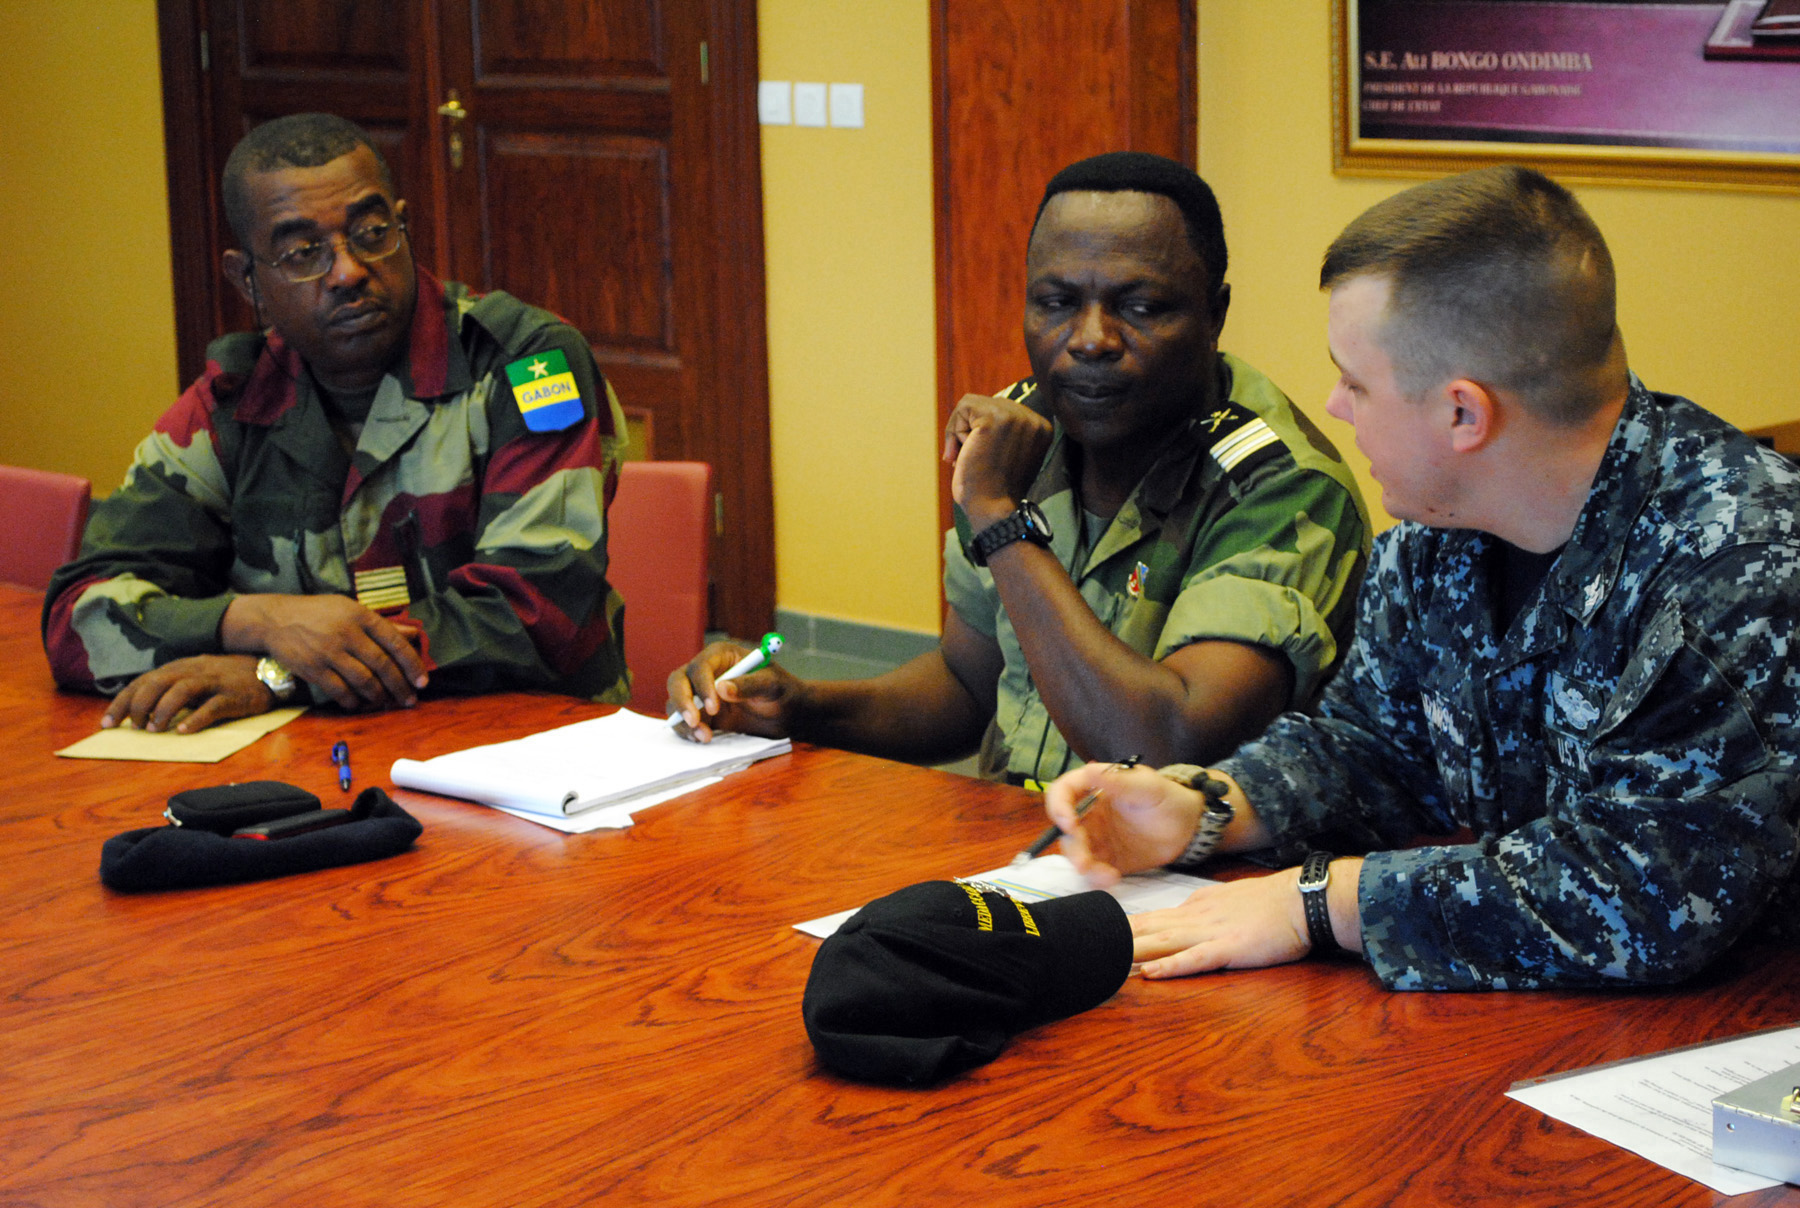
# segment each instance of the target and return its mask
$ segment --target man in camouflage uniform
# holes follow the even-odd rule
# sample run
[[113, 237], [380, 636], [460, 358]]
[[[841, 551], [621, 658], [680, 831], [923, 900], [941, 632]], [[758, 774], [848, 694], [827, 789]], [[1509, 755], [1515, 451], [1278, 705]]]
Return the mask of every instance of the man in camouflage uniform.
[[[1203, 889], [1181, 907], [1133, 919], [1149, 977], [1276, 963], [1338, 946], [1360, 951], [1386, 986], [1399, 989], [1513, 988], [1678, 981], [1702, 968], [1794, 888], [1800, 742], [1800, 525], [1800, 474], [1793, 465], [1683, 398], [1650, 392], [1629, 372], [1614, 315], [1613, 266], [1598, 230], [1568, 191], [1529, 169], [1492, 168], [1409, 189], [1356, 219], [1327, 252], [1321, 284], [1331, 291], [1330, 346], [1342, 373], [1328, 409], [1354, 424], [1392, 514], [1409, 520], [1378, 538], [1347, 663], [1314, 717], [1286, 716], [1210, 774], [1192, 768], [1126, 773], [1090, 765], [1055, 784], [1047, 797], [1072, 859], [1098, 880], [1211, 850], [1268, 851], [1280, 862], [1312, 849], [1303, 868]], [[1077, 823], [1071, 799], [1104, 785], [1103, 803]], [[1395, 851], [1419, 833], [1451, 837], [1465, 827], [1474, 838]]]
[[123, 487], [95, 505], [80, 555], [52, 580], [43, 617], [46, 649], [59, 684], [116, 695], [101, 723], [163, 730], [186, 708], [182, 731], [264, 711], [290, 696], [354, 709], [412, 705], [419, 691], [549, 688], [616, 702], [630, 690], [619, 637], [622, 603], [606, 582], [605, 505], [613, 489], [622, 416], [581, 335], [564, 323], [501, 292], [480, 296], [415, 267], [388, 168], [357, 126], [315, 113], [275, 120], [250, 133], [224, 169], [226, 211], [242, 248], [224, 254], [225, 275], [255, 309], [264, 331], [226, 336], [209, 347], [207, 367], [139, 447]]
[[1028, 249], [1025, 339], [1034, 376], [996, 397], [965, 396], [947, 424], [944, 459], [953, 463], [957, 527], [946, 537], [946, 621], [940, 647], [882, 678], [807, 684], [775, 667], [717, 686], [713, 677], [743, 652], [728, 643], [709, 648], [670, 679], [671, 696], [698, 738], [717, 728], [793, 736], [897, 758], [942, 761], [983, 745], [982, 772], [1021, 783], [1047, 781], [1079, 758], [1201, 759], [1226, 753], [1287, 707], [1309, 701], [1338, 660], [1367, 551], [1368, 519], [1351, 477], [1331, 447], [1262, 373], [1217, 349], [1229, 301], [1224, 234], [1212, 192], [1190, 169], [1144, 153], [1116, 153], [1073, 164], [1050, 181]]

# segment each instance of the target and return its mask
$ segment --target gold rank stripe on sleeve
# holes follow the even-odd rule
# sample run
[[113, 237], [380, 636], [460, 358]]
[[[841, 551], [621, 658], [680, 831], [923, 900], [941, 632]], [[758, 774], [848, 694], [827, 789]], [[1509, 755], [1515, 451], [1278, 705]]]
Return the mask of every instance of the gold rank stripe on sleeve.
[[374, 611], [405, 606], [411, 602], [404, 567], [393, 566], [364, 571], [356, 571], [354, 575], [356, 600], [365, 607]]
[[1264, 420], [1257, 418], [1239, 428], [1211, 447], [1211, 454], [1224, 470], [1230, 471], [1255, 452], [1279, 441], [1279, 436]]

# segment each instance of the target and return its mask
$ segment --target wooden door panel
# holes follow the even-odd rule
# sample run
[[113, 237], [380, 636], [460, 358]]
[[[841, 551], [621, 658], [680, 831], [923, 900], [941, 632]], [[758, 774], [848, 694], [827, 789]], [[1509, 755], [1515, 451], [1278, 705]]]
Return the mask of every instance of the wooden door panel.
[[261, 72], [302, 70], [397, 76], [402, 84], [409, 69], [408, 55], [409, 39], [394, 36], [405, 26], [406, 0], [238, 0], [236, 7], [244, 74], [253, 76]]
[[1128, 16], [1128, 33], [1132, 52], [1128, 57], [1129, 74], [1130, 148], [1160, 154], [1197, 167], [1197, 32], [1194, 0], [1153, 0], [1131, 4]]
[[668, 148], [660, 140], [640, 137], [491, 132], [483, 128], [480, 141], [484, 278], [502, 289], [529, 283], [532, 301], [576, 322], [602, 359], [626, 359], [667, 369], [679, 369], [673, 317]]
[[640, 76], [666, 82], [666, 42], [663, 35], [662, 5], [655, 0], [622, 3], [618, 1], [572, 5], [563, 0], [482, 0], [475, 8], [475, 74], [485, 84], [507, 77], [562, 77], [589, 81], [611, 77]]

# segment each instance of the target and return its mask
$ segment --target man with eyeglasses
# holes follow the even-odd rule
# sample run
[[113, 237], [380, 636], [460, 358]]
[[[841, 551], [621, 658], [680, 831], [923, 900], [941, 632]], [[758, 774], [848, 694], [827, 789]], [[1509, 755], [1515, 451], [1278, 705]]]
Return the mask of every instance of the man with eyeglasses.
[[237, 145], [223, 170], [224, 209], [240, 247], [223, 254], [224, 275], [254, 309], [261, 331], [224, 336], [209, 347], [207, 367], [139, 447], [122, 488], [95, 504], [80, 555], [56, 573], [46, 597], [43, 639], [59, 684], [114, 695], [100, 725], [187, 732], [301, 699], [359, 710], [412, 706], [421, 692], [548, 688], [613, 702], [630, 692], [620, 639], [621, 599], [607, 584], [605, 517], [625, 421], [581, 334], [554, 316], [500, 292], [480, 295], [416, 266], [389, 168], [358, 126], [328, 114], [303, 114], [264, 123]]

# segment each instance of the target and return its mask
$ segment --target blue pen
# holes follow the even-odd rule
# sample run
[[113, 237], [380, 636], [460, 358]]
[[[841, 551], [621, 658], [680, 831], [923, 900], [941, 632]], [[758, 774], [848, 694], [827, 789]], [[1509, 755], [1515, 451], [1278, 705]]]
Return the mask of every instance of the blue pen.
[[331, 758], [338, 771], [338, 775], [341, 791], [348, 791], [351, 785], [352, 774], [347, 743], [340, 739], [333, 746], [331, 750]]

